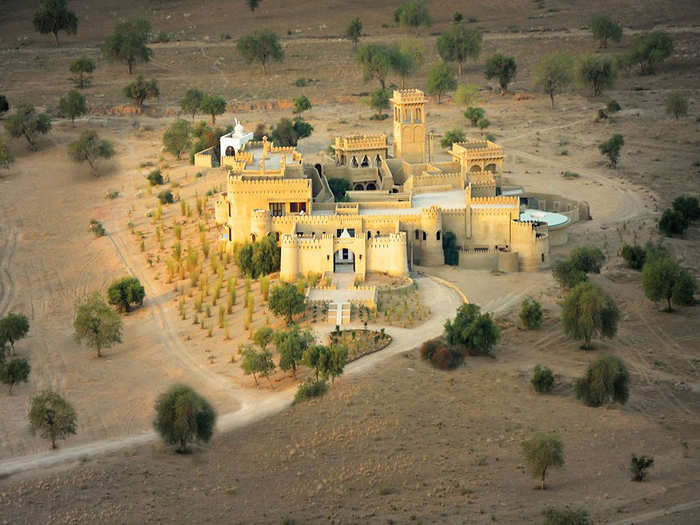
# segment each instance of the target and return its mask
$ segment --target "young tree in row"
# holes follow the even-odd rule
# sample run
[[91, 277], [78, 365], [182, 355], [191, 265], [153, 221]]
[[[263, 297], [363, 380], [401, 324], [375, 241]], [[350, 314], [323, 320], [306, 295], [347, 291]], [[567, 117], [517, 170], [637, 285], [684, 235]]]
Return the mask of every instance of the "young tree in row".
[[572, 80], [572, 67], [573, 61], [570, 55], [563, 53], [554, 53], [543, 57], [535, 67], [534, 71], [535, 87], [540, 89], [550, 97], [551, 107], [554, 108], [554, 96], [570, 84]]
[[621, 148], [624, 144], [624, 139], [622, 135], [618, 134], [614, 134], [611, 138], [599, 145], [599, 151], [608, 158], [608, 166], [612, 168], [616, 168], [620, 153]]
[[208, 401], [199, 395], [192, 389], [186, 385], [178, 384], [173, 386], [158, 398], [155, 406], [156, 416], [154, 427], [168, 445], [178, 445], [177, 452], [186, 454], [188, 443], [195, 440], [206, 442], [210, 441], [215, 427], [216, 413]]
[[481, 313], [479, 306], [474, 304], [464, 304], [458, 308], [457, 313], [454, 320], [447, 320], [444, 326], [445, 336], [448, 342], [453, 345], [461, 345], [467, 348], [472, 355], [489, 355], [493, 347], [498, 341], [500, 336], [498, 328], [493, 321], [488, 313]]
[[21, 358], [14, 358], [3, 364], [0, 359], [0, 381], [9, 386], [8, 392], [11, 396], [13, 387], [20, 382], [27, 382], [31, 367], [27, 359]]
[[120, 312], [129, 312], [131, 305], [142, 305], [145, 297], [145, 291], [138, 278], [130, 276], [127, 276], [113, 282], [109, 287], [107, 293], [109, 304], [116, 306]]
[[252, 344], [245, 344], [241, 351], [242, 358], [241, 367], [245, 375], [253, 375], [256, 385], [258, 385], [257, 376], [269, 378], [276, 367], [272, 359], [272, 355], [270, 351], [265, 349], [257, 350]]
[[301, 114], [305, 111], [311, 110], [312, 105], [309, 99], [303, 94], [302, 94], [294, 100], [294, 105], [293, 114]]
[[607, 48], [608, 40], [611, 40], [615, 42], [620, 42], [623, 33], [622, 26], [614, 21], [608, 16], [604, 14], [594, 14], [590, 21], [591, 29], [594, 39], [598, 41], [601, 48]]
[[598, 334], [602, 337], [612, 338], [616, 333], [619, 316], [619, 311], [614, 301], [596, 285], [587, 280], [576, 285], [569, 293], [564, 301], [562, 311], [562, 321], [565, 333], [570, 337], [577, 340], [583, 340], [582, 349], [587, 350], [592, 348], [591, 341], [594, 335]]
[[600, 357], [590, 363], [583, 377], [576, 380], [574, 387], [576, 397], [589, 406], [598, 407], [611, 400], [623, 404], [629, 399], [629, 374], [623, 361], [617, 357], [608, 355]]
[[514, 78], [517, 70], [517, 66], [514, 57], [505, 55], [501, 53], [496, 53], [486, 60], [485, 78], [489, 80], [496, 77], [498, 79], [501, 92], [501, 96], [505, 94], [510, 83]]
[[39, 6], [33, 17], [33, 24], [36, 31], [42, 34], [54, 34], [56, 48], [59, 44], [58, 33], [62, 31], [68, 34], [77, 34], [77, 29], [78, 19], [75, 13], [68, 9], [66, 0], [40, 0]]
[[86, 162], [89, 164], [91, 171], [94, 175], [98, 175], [97, 162], [101, 159], [109, 159], [113, 157], [115, 153], [113, 145], [110, 141], [99, 138], [95, 130], [85, 130], [80, 135], [78, 139], [68, 145], [68, 154], [72, 161], [79, 163]]
[[362, 21], [358, 18], [354, 18], [350, 23], [347, 28], [345, 32], [345, 36], [352, 41], [354, 49], [358, 44], [359, 40], [362, 35]]
[[154, 52], [147, 45], [151, 28], [150, 22], [142, 19], [127, 21], [119, 23], [115, 28], [113, 34], [106, 38], [101, 46], [101, 50], [106, 59], [113, 62], [119, 62], [127, 64], [129, 74], [132, 74], [134, 65], [138, 63], [145, 63], [149, 62]]
[[16, 138], [24, 137], [27, 141], [31, 150], [34, 151], [38, 149], [36, 142], [36, 138], [37, 134], [47, 134], [51, 128], [51, 121], [50, 116], [46, 113], [38, 113], [32, 103], [22, 102], [16, 108], [15, 114], [7, 118], [4, 124], [6, 129], [11, 137]]
[[536, 479], [540, 480], [540, 489], [545, 490], [545, 480], [547, 472], [550, 468], [557, 467], [561, 467], [565, 464], [563, 449], [563, 444], [561, 440], [558, 436], [541, 433], [537, 433], [531, 438], [522, 442], [522, 453], [528, 469], [531, 475]]
[[262, 30], [241, 38], [237, 41], [237, 51], [247, 63], [259, 62], [262, 67], [264, 76], [267, 72], [267, 64], [271, 61], [281, 62], [284, 58], [284, 53], [277, 34], [267, 30]]
[[456, 62], [458, 67], [458, 73], [461, 77], [463, 70], [463, 63], [470, 58], [476, 60], [481, 52], [483, 35], [479, 30], [473, 29], [467, 29], [464, 24], [455, 24], [450, 26], [447, 30], [441, 33], [437, 40], [437, 48], [439, 56], [446, 62]]
[[335, 345], [328, 346], [324, 345], [314, 345], [307, 348], [303, 355], [303, 363], [314, 370], [316, 382], [320, 378], [326, 380], [329, 376], [333, 382], [335, 377], [342, 375], [347, 359], [348, 352], [346, 347]]
[[50, 440], [52, 449], [57, 449], [56, 440], [65, 439], [69, 436], [76, 434], [77, 426], [77, 419], [75, 411], [71, 405], [58, 394], [50, 390], [46, 390], [33, 396], [28, 416], [30, 427], [30, 431], [34, 434], [38, 433], [41, 438]]
[[431, 26], [431, 21], [425, 0], [408, 0], [399, 6], [394, 12], [394, 21], [398, 23], [402, 27], [415, 29], [416, 34], [421, 26]]
[[651, 301], [667, 301], [666, 312], [673, 312], [672, 302], [679, 305], [691, 305], [695, 303], [694, 296], [696, 288], [695, 279], [689, 271], [679, 265], [669, 257], [664, 256], [652, 258], [645, 263], [642, 272], [642, 286], [645, 294]]
[[221, 115], [225, 112], [227, 103], [223, 97], [217, 95], [205, 94], [200, 104], [200, 109], [202, 113], [210, 115], [212, 118], [212, 125], [215, 125], [217, 115]]
[[90, 77], [86, 76], [91, 74], [95, 69], [95, 62], [91, 59], [85, 56], [81, 56], [81, 57], [73, 61], [70, 66], [70, 72], [78, 76], [72, 79], [78, 88], [83, 88], [89, 85], [91, 81]]
[[274, 343], [280, 357], [279, 364], [280, 369], [284, 371], [291, 370], [294, 377], [296, 377], [297, 367], [301, 364], [305, 351], [312, 345], [314, 337], [309, 329], [300, 330], [297, 325], [294, 325], [286, 330], [277, 331], [274, 335]]
[[375, 79], [380, 83], [381, 89], [386, 89], [386, 78], [392, 66], [392, 52], [390, 48], [384, 45], [370, 44], [365, 44], [358, 49], [356, 59], [362, 70], [363, 78], [365, 82]]
[[617, 62], [612, 56], [605, 56], [588, 54], [578, 58], [575, 69], [576, 77], [580, 85], [591, 88], [594, 96], [599, 96], [604, 88], [612, 88], [615, 84], [617, 73]]
[[203, 99], [205, 94], [201, 91], [193, 88], [194, 89], [188, 89], [183, 97], [180, 101], [180, 105], [181, 109], [184, 113], [192, 115], [192, 120], [194, 121], [196, 115], [200, 110]]
[[450, 149], [453, 143], [465, 142], [466, 138], [465, 133], [460, 129], [456, 129], [449, 130], [444, 134], [441, 140], [440, 144], [443, 149]]
[[0, 135], [0, 168], [9, 169], [11, 165], [14, 161], [14, 157], [7, 143], [2, 135]]
[[74, 119], [87, 113], [86, 99], [82, 94], [75, 90], [71, 90], [63, 97], [59, 101], [58, 109], [63, 116], [71, 119], [72, 125], [74, 126]]
[[125, 97], [133, 100], [138, 108], [141, 109], [144, 103], [147, 98], [155, 98], [159, 97], [160, 93], [157, 80], [153, 79], [149, 80], [145, 80], [143, 76], [139, 75], [135, 81], [125, 86], [123, 92]]
[[189, 122], [185, 120], [178, 119], [168, 127], [163, 136], [163, 143], [166, 150], [170, 153], [176, 155], [177, 160], [180, 160], [182, 154], [190, 149], [192, 144], [191, 137], [191, 128]]
[[656, 65], [672, 55], [674, 47], [672, 38], [666, 33], [661, 31], [641, 34], [635, 36], [631, 41], [626, 55], [624, 59], [627, 64], [640, 64], [641, 74], [654, 74]]
[[430, 72], [427, 81], [428, 93], [435, 95], [437, 95], [437, 102], [440, 103], [440, 97], [449, 91], [455, 90], [457, 87], [457, 83], [454, 71], [450, 65], [445, 62], [439, 62]]
[[290, 283], [280, 283], [271, 289], [268, 302], [270, 310], [276, 315], [285, 319], [287, 325], [291, 326], [294, 316], [304, 311], [305, 307], [305, 295], [299, 291], [296, 286]]
[[23, 314], [16, 314], [11, 312], [1, 319], [0, 320], [0, 353], [4, 348], [4, 344], [9, 342], [11, 355], [15, 353], [14, 343], [25, 337], [29, 330], [29, 323], [27, 317]]
[[98, 293], [93, 293], [77, 304], [74, 326], [76, 340], [80, 343], [84, 341], [88, 346], [97, 352], [97, 357], [102, 357], [101, 350], [112, 346], [122, 341], [122, 321], [118, 313], [114, 312], [104, 301]]
[[673, 116], [676, 120], [683, 116], [687, 116], [688, 112], [688, 97], [680, 92], [672, 92], [666, 97], [665, 104], [667, 113]]

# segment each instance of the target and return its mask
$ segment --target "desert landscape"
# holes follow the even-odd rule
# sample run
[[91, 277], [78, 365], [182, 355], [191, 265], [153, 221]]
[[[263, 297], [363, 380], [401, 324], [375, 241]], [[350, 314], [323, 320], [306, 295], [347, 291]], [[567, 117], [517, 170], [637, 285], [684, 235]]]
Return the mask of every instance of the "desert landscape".
[[[412, 523], [697, 523], [700, 510], [700, 323], [697, 306], [675, 306], [671, 314], [645, 295], [641, 272], [627, 267], [622, 245], [662, 244], [670, 257], [697, 279], [700, 269], [700, 227], [692, 221], [681, 235], [667, 236], [659, 228], [659, 218], [678, 196], [700, 194], [700, 116], [697, 99], [700, 70], [700, 6], [695, 2], [571, 2], [563, 0], [503, 0], [492, 5], [429, 0], [430, 27], [406, 27], [393, 18], [402, 2], [328, 2], [261, 0], [253, 11], [246, 2], [137, 1], [67, 2], [78, 18], [77, 34], [61, 32], [58, 48], [52, 35], [35, 32], [31, 20], [40, 2], [8, 1], [0, 16], [0, 92], [10, 103], [0, 122], [7, 123], [23, 100], [51, 116], [51, 131], [36, 138], [36, 151], [0, 126], [0, 137], [14, 158], [0, 173], [0, 316], [24, 314], [30, 331], [14, 344], [14, 354], [32, 364], [28, 379], [0, 392], [0, 522], [5, 523]], [[267, 291], [281, 285], [279, 270], [263, 277], [245, 276], [234, 253], [225, 252], [215, 214], [216, 202], [228, 187], [225, 169], [192, 165], [188, 149], [178, 158], [164, 146], [164, 134], [178, 119], [193, 120], [179, 104], [187, 88], [223, 96], [227, 105], [215, 120], [223, 129], [239, 120], [248, 132], [293, 116], [296, 98], [304, 93], [313, 106], [302, 114], [314, 131], [295, 146], [310, 166], [329, 156], [328, 145], [339, 135], [391, 133], [391, 120], [377, 120], [367, 100], [379, 85], [375, 78], [365, 82], [346, 28], [355, 17], [363, 21], [358, 46], [421, 43], [424, 63], [405, 79], [390, 71], [386, 79], [389, 89], [414, 88], [426, 91], [425, 118], [435, 138], [435, 162], [450, 162], [450, 154], [438, 143], [447, 130], [463, 130], [466, 140], [491, 140], [504, 148], [501, 187], [562, 196], [588, 205], [590, 218], [569, 225], [567, 244], [551, 247], [548, 264], [533, 272], [505, 272], [446, 265], [414, 265], [406, 278], [369, 273], [365, 285], [378, 287], [379, 306], [367, 319], [354, 308], [348, 329], [372, 329], [375, 345], [353, 346], [352, 359], [322, 397], [293, 403], [298, 385], [314, 376], [313, 366], [255, 377], [244, 370], [245, 350], [261, 327], [283, 332], [287, 323], [271, 306]], [[633, 37], [662, 30], [673, 39], [673, 50], [652, 75], [640, 75], [638, 66], [618, 69], [616, 82], [597, 96], [573, 81], [551, 100], [535, 82], [539, 60], [551, 53], [624, 56]], [[587, 278], [613, 299], [620, 313], [614, 338], [594, 338], [594, 349], [583, 351], [561, 324], [568, 290], [554, 278], [552, 268], [578, 246], [596, 246], [605, 257], [601, 270]], [[480, 56], [465, 61], [458, 85], [475, 84], [489, 123], [483, 130], [471, 125], [452, 88], [439, 97], [430, 94], [430, 71], [441, 61], [435, 41], [453, 25], [458, 11], [467, 27], [484, 35]], [[121, 342], [102, 349], [102, 357], [75, 336], [76, 305], [92, 292], [106, 293], [112, 282], [126, 276], [137, 277], [145, 292], [143, 304], [121, 314]], [[218, 416], [212, 440], [192, 443], [188, 454], [176, 454], [153, 428], [158, 398], [175, 383], [184, 383], [208, 401]], [[488, 355], [465, 355], [457, 368], [441, 371], [422, 358], [421, 343], [440, 336], [465, 300], [489, 313], [501, 336]], [[576, 383], [591, 362], [605, 354], [622, 359], [629, 372], [629, 399], [592, 408], [576, 398]], [[78, 430], [53, 449], [27, 422], [34, 394], [48, 389], [59, 393], [74, 407]], [[124, 63], [106, 61], [99, 46], [119, 22], [137, 18], [149, 20], [152, 57], [129, 74]], [[545, 491], [529, 473], [520, 444], [539, 432], [558, 435], [564, 447], [564, 467], [548, 471]], [[245, 62], [235, 42], [259, 29], [277, 33], [285, 59], [266, 65]], [[88, 107], [73, 120], [59, 109], [61, 98], [75, 87], [70, 63], [82, 55], [96, 62], [90, 85], [80, 90]], [[86, 130], [93, 130], [115, 150], [95, 171], [67, 155], [71, 144]], [[322, 308], [307, 304], [293, 320], [324, 346], [336, 327]], [[497, 51], [515, 58], [518, 69], [505, 94], [484, 75], [485, 61]], [[623, 38], [601, 49], [591, 35], [590, 19], [602, 12], [623, 26]], [[122, 92], [138, 75], [157, 80], [160, 93], [140, 106]], [[543, 315], [539, 328], [526, 330], [518, 314], [526, 297], [538, 301]], [[540, 395], [530, 383], [536, 365], [547, 365], [554, 373], [553, 391]], [[644, 483], [630, 481], [630, 455], [653, 456], [654, 462]], [[625, 139], [614, 169], [598, 147], [616, 133]], [[588, 521], [545, 521], [549, 509], [585, 509]], [[685, 96], [686, 112], [677, 119], [666, 111], [671, 93]], [[309, 274], [292, 283], [302, 290], [315, 287]], [[158, 169], [165, 184], [150, 185], [147, 177]], [[171, 190], [174, 203], [159, 203], [158, 193]], [[613, 99], [622, 109], [599, 116]], [[104, 227], [104, 236], [95, 236], [92, 219]], [[203, 110], [194, 120], [212, 121]], [[197, 263], [186, 269], [189, 252]]]

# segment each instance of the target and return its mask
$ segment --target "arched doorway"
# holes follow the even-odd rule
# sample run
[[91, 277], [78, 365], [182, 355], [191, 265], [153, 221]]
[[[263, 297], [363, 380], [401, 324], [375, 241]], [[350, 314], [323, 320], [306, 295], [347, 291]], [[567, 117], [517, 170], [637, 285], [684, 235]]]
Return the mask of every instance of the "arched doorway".
[[376, 184], [372, 182], [369, 182], [366, 186], [366, 190], [376, 190]]
[[364, 191], [365, 189], [364, 185], [361, 183], [354, 183], [353, 187], [353, 191]]
[[345, 248], [341, 248], [335, 252], [333, 258], [334, 268], [334, 272], [341, 273], [355, 273], [355, 256], [351, 249]]
[[485, 171], [488, 171], [494, 174], [495, 174], [497, 169], [496, 164], [494, 164], [493, 163], [485, 166]]
[[235, 150], [233, 146], [228, 146], [225, 151], [225, 156], [232, 157], [230, 156], [235, 156]]
[[368, 158], [367, 155], [365, 155], [362, 160], [361, 165], [361, 167], [369, 167], [369, 165], [370, 163]]
[[322, 168], [321, 164], [316, 163], [315, 166], [314, 166], [319, 176], [322, 176]]

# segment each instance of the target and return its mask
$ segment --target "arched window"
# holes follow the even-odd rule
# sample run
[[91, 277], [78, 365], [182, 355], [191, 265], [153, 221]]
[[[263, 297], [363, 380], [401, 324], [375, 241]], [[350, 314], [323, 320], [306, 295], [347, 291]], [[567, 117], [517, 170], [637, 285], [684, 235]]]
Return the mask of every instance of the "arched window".
[[378, 232], [377, 230], [376, 235], [376, 236], [380, 236], [381, 235], [379, 230]]
[[415, 230], [415, 240], [419, 240], [420, 233], [419, 230]]
[[256, 237], [254, 233], [251, 233], [251, 241], [254, 242], [256, 241]]
[[415, 111], [415, 118], [414, 122], [416, 123], [420, 123], [422, 120], [421, 113], [421, 109], [419, 108], [418, 107]]
[[372, 236], [371, 231], [368, 231], [367, 234], [367, 239], [370, 239]]
[[362, 160], [361, 165], [361, 167], [369, 167], [370, 162], [368, 157], [365, 155]]
[[426, 239], [427, 241], [427, 232], [423, 231], [422, 235], [423, 237], [424, 242]]
[[225, 151], [225, 156], [235, 156], [235, 149], [232, 147], [234, 146], [228, 146]]
[[376, 190], [376, 184], [372, 182], [369, 182], [366, 186], [366, 190]]
[[441, 238], [441, 231], [438, 230], [436, 233], [436, 240], [438, 240], [438, 242]]

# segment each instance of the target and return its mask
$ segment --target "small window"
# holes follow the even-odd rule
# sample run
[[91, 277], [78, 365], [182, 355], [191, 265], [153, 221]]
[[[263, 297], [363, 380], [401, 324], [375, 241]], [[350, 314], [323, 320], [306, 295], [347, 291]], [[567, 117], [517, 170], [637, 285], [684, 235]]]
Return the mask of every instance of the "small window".
[[279, 232], [275, 232], [275, 239], [278, 243], [280, 239], [280, 234]]
[[330, 259], [330, 255], [327, 255], [327, 261], [331, 260]]
[[296, 202], [290, 202], [289, 205], [290, 209], [290, 213], [298, 213], [299, 209], [298, 208], [298, 203]]
[[368, 231], [367, 234], [367, 239], [369, 239], [373, 236], [372, 235], [371, 231]]
[[360, 253], [359, 258], [359, 260], [362, 260], [362, 256]]
[[441, 238], [441, 232], [439, 231], [437, 231], [436, 236], [436, 240], [438, 240], [438, 242]]
[[377, 230], [376, 235], [376, 236], [380, 236], [381, 235], [379, 230], [378, 232]]
[[423, 232], [423, 239], [424, 241], [427, 240], [427, 234], [424, 230]]
[[419, 240], [420, 238], [420, 234], [419, 230], [415, 230], [415, 240]]
[[251, 237], [252, 242], [255, 242], [256, 241], [256, 237], [254, 233], [253, 234], [252, 232]]
[[544, 262], [545, 258], [544, 253], [541, 253], [541, 262]]
[[278, 202], [270, 202], [269, 205], [270, 215], [273, 216], [282, 216], [285, 214], [284, 203]]
[[231, 204], [232, 203], [228, 202], [228, 216], [230, 217], [232, 215], [231, 213], [232, 207], [231, 209]]

